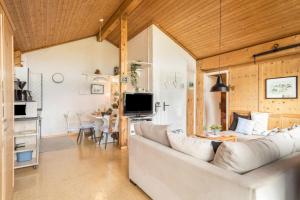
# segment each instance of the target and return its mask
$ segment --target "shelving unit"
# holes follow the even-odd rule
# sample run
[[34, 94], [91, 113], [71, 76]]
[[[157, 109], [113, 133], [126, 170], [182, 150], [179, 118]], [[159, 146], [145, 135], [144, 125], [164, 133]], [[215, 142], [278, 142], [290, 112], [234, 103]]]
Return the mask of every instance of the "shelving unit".
[[21, 143], [25, 143], [25, 147], [24, 147], [19, 148], [14, 151], [15, 156], [18, 153], [29, 151], [33, 151], [33, 155], [32, 160], [23, 162], [17, 162], [15, 159], [14, 166], [15, 169], [33, 166], [31, 167], [36, 168], [39, 164], [39, 154], [40, 134], [40, 117], [33, 117], [29, 118], [15, 118], [15, 123], [29, 121], [35, 121], [35, 127], [33, 130], [31, 126], [29, 130], [15, 131], [14, 134], [14, 144]]

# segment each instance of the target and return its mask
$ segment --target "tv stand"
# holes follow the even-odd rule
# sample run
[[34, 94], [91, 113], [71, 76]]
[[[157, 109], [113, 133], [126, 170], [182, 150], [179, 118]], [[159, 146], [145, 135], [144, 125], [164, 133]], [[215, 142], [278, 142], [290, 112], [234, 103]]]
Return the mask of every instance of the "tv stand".
[[141, 115], [137, 115], [135, 116], [131, 116], [129, 117], [131, 121], [152, 121], [152, 116], [147, 116], [143, 115], [145, 116]]

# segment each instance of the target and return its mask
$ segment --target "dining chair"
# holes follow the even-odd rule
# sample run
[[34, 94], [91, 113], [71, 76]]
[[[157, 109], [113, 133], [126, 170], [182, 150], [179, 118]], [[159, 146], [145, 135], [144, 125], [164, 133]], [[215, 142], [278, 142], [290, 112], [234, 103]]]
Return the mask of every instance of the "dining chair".
[[118, 143], [119, 137], [119, 116], [117, 115], [113, 120], [113, 116], [111, 116], [111, 137], [112, 137], [114, 142], [117, 141]]
[[84, 121], [83, 118], [83, 113], [76, 113], [79, 123], [79, 131], [77, 139], [77, 144], [80, 144], [82, 140], [82, 138], [88, 129], [91, 134], [92, 139], [96, 142], [95, 127], [95, 123], [91, 121]]
[[[105, 135], [105, 148], [106, 150], [108, 140], [109, 132], [109, 125], [110, 115], [104, 115], [102, 118], [98, 119], [98, 123], [95, 123], [100, 127], [98, 127], [101, 132], [101, 135], [99, 141], [99, 146], [100, 146], [102, 138], [103, 138], [103, 135]], [[100, 120], [100, 124], [99, 122]]]

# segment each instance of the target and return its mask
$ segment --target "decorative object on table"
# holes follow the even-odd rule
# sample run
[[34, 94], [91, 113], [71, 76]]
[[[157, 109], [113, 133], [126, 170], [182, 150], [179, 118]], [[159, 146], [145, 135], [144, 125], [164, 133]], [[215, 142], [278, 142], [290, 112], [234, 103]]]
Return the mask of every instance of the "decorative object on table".
[[119, 68], [120, 67], [116, 66], [114, 68], [114, 75], [116, 75], [114, 76], [119, 75]]
[[55, 83], [60, 84], [58, 83], [63, 83], [64, 81], [64, 75], [61, 73], [54, 73], [52, 76], [52, 81]]
[[134, 87], [137, 92], [138, 90], [137, 83], [138, 79], [138, 75], [137, 70], [138, 69], [142, 66], [141, 65], [136, 63], [132, 63], [131, 66], [130, 71], [131, 69], [130, 73], [131, 83], [133, 87]]
[[221, 125], [213, 124], [215, 125], [211, 125], [210, 128], [214, 134], [215, 134], [219, 133], [222, 129], [222, 126]]
[[265, 84], [265, 91], [266, 99], [294, 99], [298, 98], [298, 77], [296, 76], [291, 76], [287, 77], [282, 77], [266, 79]]
[[94, 73], [95, 74], [100, 75], [101, 73], [102, 72], [98, 69], [96, 69]]
[[104, 94], [104, 85], [100, 84], [92, 84], [91, 87], [91, 94]]

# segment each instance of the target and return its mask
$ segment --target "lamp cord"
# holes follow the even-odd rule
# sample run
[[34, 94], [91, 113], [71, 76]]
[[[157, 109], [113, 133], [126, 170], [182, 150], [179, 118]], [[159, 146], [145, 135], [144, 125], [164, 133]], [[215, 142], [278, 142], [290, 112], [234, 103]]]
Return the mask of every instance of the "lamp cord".
[[222, 30], [222, 20], [221, 22], [222, 18], [221, 20], [222, 14], [222, 0], [218, 1], [220, 2], [219, 5], [219, 54], [218, 58], [219, 64], [219, 76], [220, 74], [221, 68], [221, 64], [220, 60], [221, 52], [220, 53], [221, 49], [221, 41], [222, 37], [221, 39], [222, 34], [221, 36]]

